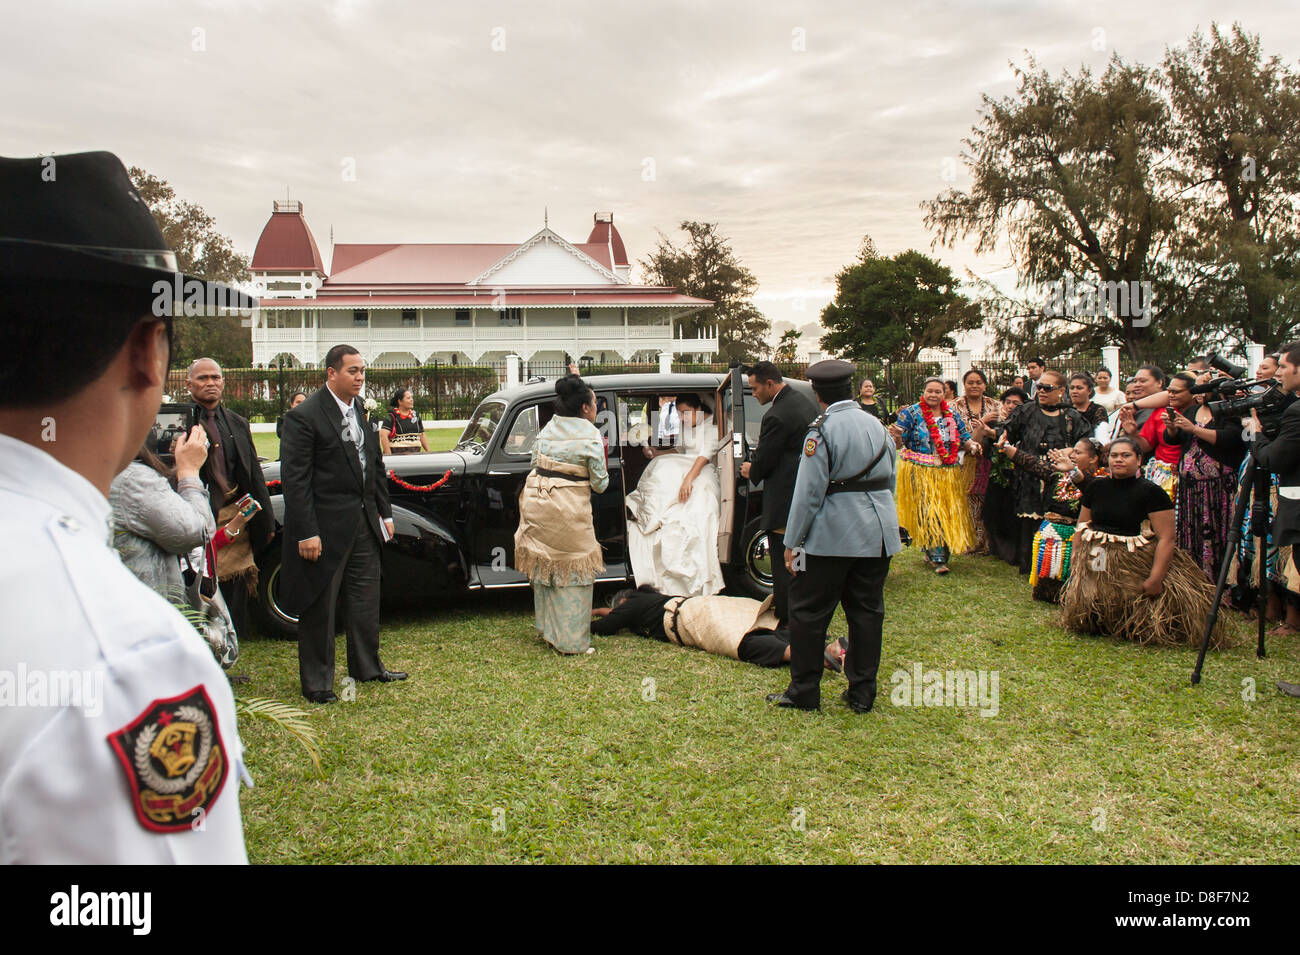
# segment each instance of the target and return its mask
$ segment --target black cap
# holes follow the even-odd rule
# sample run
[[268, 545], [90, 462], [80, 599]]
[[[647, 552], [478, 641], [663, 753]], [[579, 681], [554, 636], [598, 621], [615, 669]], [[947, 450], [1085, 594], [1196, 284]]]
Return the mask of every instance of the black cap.
[[247, 311], [257, 307], [257, 299], [228, 286], [178, 272], [175, 256], [147, 206], [136, 191], [123, 164], [114, 154], [102, 151], [28, 158], [0, 157], [0, 280], [39, 281], [76, 280], [152, 293], [156, 303], [189, 302], [187, 313], [212, 314], [216, 312]]
[[813, 383], [831, 386], [838, 384], [849, 384], [856, 370], [854, 364], [848, 361], [836, 359], [827, 359], [815, 363], [808, 366], [805, 372], [806, 379]]

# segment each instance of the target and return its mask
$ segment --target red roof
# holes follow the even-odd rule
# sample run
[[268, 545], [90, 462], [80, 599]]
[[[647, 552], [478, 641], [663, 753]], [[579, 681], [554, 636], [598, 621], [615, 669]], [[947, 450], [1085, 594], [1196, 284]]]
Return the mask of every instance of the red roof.
[[278, 211], [278, 205], [261, 233], [251, 263], [251, 269], [261, 271], [325, 272], [320, 253], [302, 214], [302, 203], [295, 202], [290, 205], [297, 211]]
[[[336, 244], [331, 265], [332, 272], [325, 286], [442, 285], [465, 285], [515, 250], [520, 244], [405, 243], [401, 244]], [[608, 246], [603, 244], [581, 244], [574, 246], [607, 269], [612, 270]]]
[[264, 298], [260, 300], [260, 309], [301, 308], [355, 308], [432, 307], [493, 307], [497, 305], [528, 307], [556, 306], [660, 306], [667, 305], [708, 307], [711, 301], [679, 294], [669, 288], [638, 286], [599, 291], [558, 292], [552, 291], [524, 292], [509, 291], [503, 301], [495, 300], [491, 290], [483, 288], [478, 295], [461, 290], [444, 293], [411, 291], [398, 294], [371, 295], [351, 294], [323, 295], [317, 298], [301, 299]]
[[598, 213], [594, 218], [595, 224], [585, 246], [580, 246], [586, 252], [589, 246], [597, 246], [606, 251], [599, 257], [592, 255], [609, 268], [613, 267], [609, 261], [609, 251], [612, 247], [613, 259], [613, 266], [625, 266], [629, 265], [623, 241], [612, 221], [612, 213], [603, 218]]

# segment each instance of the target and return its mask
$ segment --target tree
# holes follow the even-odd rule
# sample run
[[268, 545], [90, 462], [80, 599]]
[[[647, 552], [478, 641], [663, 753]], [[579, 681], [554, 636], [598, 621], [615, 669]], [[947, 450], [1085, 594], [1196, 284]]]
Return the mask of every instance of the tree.
[[792, 328], [783, 332], [774, 353], [774, 362], [791, 364], [797, 362], [797, 346], [802, 334], [798, 329]]
[[979, 254], [995, 249], [999, 240], [1007, 240], [1021, 288], [1031, 293], [1057, 293], [1067, 282], [1114, 292], [1109, 303], [1071, 302], [1064, 314], [1016, 313], [993, 325], [1002, 345], [1029, 340], [1045, 352], [1094, 348], [1118, 339], [1132, 355], [1148, 353], [1157, 337], [1177, 335], [1168, 317], [1177, 312], [1164, 303], [1160, 320], [1113, 307], [1119, 290], [1146, 289], [1161, 304], [1178, 290], [1165, 255], [1176, 233], [1178, 207], [1163, 172], [1173, 145], [1170, 110], [1152, 70], [1113, 59], [1101, 78], [1087, 70], [1053, 79], [1030, 59], [1027, 69], [1015, 68], [1019, 83], [1016, 95], [998, 100], [986, 96], [963, 157], [973, 180], [968, 193], [952, 189], [923, 204], [925, 225], [935, 232], [937, 246], [975, 235]]
[[[153, 215], [168, 245], [176, 255], [179, 271], [208, 280], [236, 284], [248, 279], [249, 259], [235, 252], [230, 240], [216, 231], [214, 219], [199, 206], [179, 198], [167, 182], [138, 167], [130, 167], [130, 178]], [[239, 316], [197, 317], [178, 315], [175, 319], [173, 364], [183, 367], [199, 357], [211, 357], [224, 367], [249, 367], [252, 360], [251, 335]]]
[[689, 337], [702, 328], [717, 326], [720, 350], [727, 359], [753, 360], [770, 332], [772, 324], [753, 303], [752, 297], [759, 286], [756, 277], [739, 262], [727, 238], [720, 234], [717, 223], [685, 221], [678, 227], [687, 234], [687, 243], [679, 248], [660, 232], [658, 245], [648, 258], [639, 263], [648, 283], [673, 287], [684, 294], [713, 301], [713, 306], [680, 319], [683, 333]]
[[858, 361], [886, 358], [895, 361], [916, 361], [922, 348], [955, 348], [954, 332], [979, 328], [982, 320], [979, 305], [959, 294], [959, 283], [949, 268], [913, 249], [889, 258], [881, 257], [867, 240], [857, 260], [836, 275], [836, 297], [822, 311], [821, 322], [828, 331], [819, 341], [825, 350]]
[[1174, 140], [1181, 164], [1175, 175], [1186, 211], [1175, 252], [1190, 292], [1186, 312], [1200, 327], [1226, 330], [1247, 341], [1276, 344], [1291, 338], [1300, 324], [1300, 77], [1275, 57], [1262, 60], [1259, 38], [1234, 25], [1228, 37], [1215, 24], [1208, 39], [1196, 32], [1183, 50], [1168, 51], [1162, 68], [1175, 117]]

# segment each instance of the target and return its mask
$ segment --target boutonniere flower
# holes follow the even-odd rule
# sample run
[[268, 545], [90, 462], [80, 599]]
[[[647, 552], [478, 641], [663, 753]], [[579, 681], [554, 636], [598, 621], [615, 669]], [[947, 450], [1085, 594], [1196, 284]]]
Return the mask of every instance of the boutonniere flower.
[[378, 407], [378, 402], [372, 397], [367, 397], [364, 401], [363, 406], [367, 413], [373, 413]]

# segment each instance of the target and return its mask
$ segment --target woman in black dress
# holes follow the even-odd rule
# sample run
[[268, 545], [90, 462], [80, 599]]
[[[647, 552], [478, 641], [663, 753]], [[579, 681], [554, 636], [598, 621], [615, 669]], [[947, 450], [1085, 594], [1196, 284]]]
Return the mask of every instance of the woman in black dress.
[[880, 402], [876, 400], [876, 391], [874, 383], [870, 378], [865, 378], [861, 383], [859, 397], [857, 401], [860, 408], [875, 417], [887, 426], [894, 422], [894, 416], [888, 412]]
[[[1019, 538], [1019, 525], [1016, 515], [1016, 474], [1010, 458], [998, 455], [986, 455], [992, 464], [980, 513], [985, 533], [987, 553], [1013, 565], [1017, 564], [1017, 549]], [[1009, 388], [1000, 395], [1000, 404], [1004, 416], [1010, 416], [1029, 400], [1024, 391], [1018, 388]], [[976, 440], [991, 442], [993, 431], [981, 421], [975, 427], [972, 433]]]
[[1094, 429], [1108, 421], [1108, 414], [1104, 408], [1093, 401], [1095, 393], [1095, 382], [1087, 372], [1076, 372], [1070, 376], [1068, 383], [1069, 399], [1072, 406]]
[[416, 453], [429, 450], [423, 423], [414, 409], [414, 398], [410, 389], [400, 388], [394, 394], [390, 402], [390, 413], [380, 426], [380, 443], [384, 454]]
[[[1110, 478], [1099, 478], [1084, 489], [1074, 541], [1070, 575], [1061, 596], [1062, 621], [1068, 629], [1112, 636], [1142, 643], [1197, 645], [1213, 605], [1215, 590], [1191, 556], [1176, 547], [1173, 504], [1165, 490], [1139, 475], [1141, 452], [1135, 441], [1126, 436], [1115, 439], [1109, 450]], [[1218, 617], [1211, 643], [1218, 648], [1228, 643], [1224, 617]]]
[[[1093, 430], [1075, 410], [1062, 402], [1065, 395], [1065, 378], [1059, 371], [1047, 370], [1039, 377], [1034, 399], [1007, 416], [1005, 431], [1007, 441], [1018, 448], [1040, 457], [1046, 457], [1050, 451], [1072, 447], [1082, 438], [1091, 436]], [[1017, 469], [1015, 484], [1016, 496], [1015, 513], [1019, 523], [1016, 550], [1016, 561], [1022, 574], [1029, 574], [1034, 536], [1043, 520], [1042, 505], [1044, 490], [1042, 477], [1030, 472]]]

